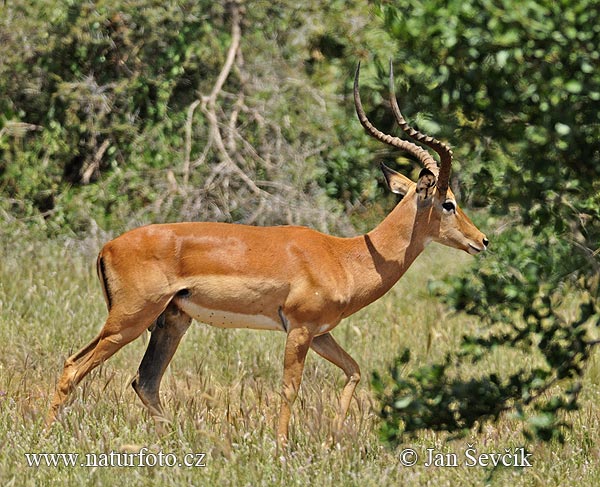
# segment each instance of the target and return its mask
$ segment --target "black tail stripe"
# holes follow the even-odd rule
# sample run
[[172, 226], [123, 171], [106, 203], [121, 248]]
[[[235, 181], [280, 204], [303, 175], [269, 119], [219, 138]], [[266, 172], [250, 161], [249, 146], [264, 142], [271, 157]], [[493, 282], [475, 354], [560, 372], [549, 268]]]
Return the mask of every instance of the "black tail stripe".
[[101, 256], [99, 260], [100, 268], [100, 273], [105, 291], [106, 293], [108, 308], [110, 310], [112, 306], [112, 297], [106, 273], [106, 272], [104, 260]]

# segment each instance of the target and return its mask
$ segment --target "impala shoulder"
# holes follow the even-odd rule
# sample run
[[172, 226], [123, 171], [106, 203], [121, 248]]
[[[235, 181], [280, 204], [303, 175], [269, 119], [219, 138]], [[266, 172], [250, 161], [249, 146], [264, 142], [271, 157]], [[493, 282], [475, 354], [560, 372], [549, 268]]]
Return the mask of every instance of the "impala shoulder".
[[298, 273], [295, 282], [294, 289], [299, 297], [319, 309], [341, 309], [351, 300], [351, 289], [353, 288], [352, 277], [348, 272], [338, 254], [330, 253], [323, 247], [323, 254], [314, 259], [310, 252], [302, 253], [302, 264], [303, 272]]

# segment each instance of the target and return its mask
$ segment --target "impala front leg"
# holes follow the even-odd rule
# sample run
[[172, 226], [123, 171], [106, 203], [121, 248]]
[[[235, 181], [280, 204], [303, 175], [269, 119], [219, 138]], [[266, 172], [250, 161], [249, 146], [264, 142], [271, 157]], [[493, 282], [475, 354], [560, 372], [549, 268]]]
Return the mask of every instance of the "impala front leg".
[[311, 332], [305, 327], [298, 327], [289, 331], [286, 342], [284, 360], [282, 400], [278, 428], [278, 442], [281, 447], [287, 446], [289, 424], [292, 406], [297, 396], [302, 377], [306, 355], [311, 344], [313, 336]]
[[342, 428], [344, 420], [347, 414], [352, 397], [361, 377], [359, 365], [356, 362], [334, 339], [330, 332], [315, 338], [312, 342], [311, 346], [314, 351], [327, 360], [341, 368], [346, 375], [347, 380], [341, 395], [340, 402], [340, 407], [335, 421], [333, 438], [335, 442], [337, 437]]

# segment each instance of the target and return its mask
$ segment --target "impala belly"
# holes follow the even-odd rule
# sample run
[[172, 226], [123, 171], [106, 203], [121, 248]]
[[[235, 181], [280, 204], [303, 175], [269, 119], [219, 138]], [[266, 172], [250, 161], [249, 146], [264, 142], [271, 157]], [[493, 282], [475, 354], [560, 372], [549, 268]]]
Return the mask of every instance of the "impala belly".
[[318, 336], [328, 332], [335, 327], [329, 324], [323, 324], [325, 325], [321, 325], [317, 331], [316, 336]]
[[205, 308], [189, 300], [176, 298], [175, 303], [180, 309], [197, 321], [221, 328], [247, 328], [261, 330], [269, 330], [284, 331], [282, 323], [264, 315], [256, 314], [247, 314], [215, 309]]
[[[203, 275], [205, 276], [191, 278], [181, 281], [181, 289], [173, 298], [173, 303], [182, 311], [197, 321], [221, 328], [242, 328], [288, 332], [290, 324], [284, 310], [285, 303], [295, 300], [295, 295], [301, 287], [296, 285], [292, 290], [289, 282], [246, 276]], [[323, 317], [320, 308], [322, 304], [317, 299], [315, 314], [307, 317], [307, 324], [316, 325], [315, 336], [327, 333], [338, 323], [339, 319], [332, 323], [319, 323], [318, 320]], [[318, 297], [320, 292], [313, 293]]]

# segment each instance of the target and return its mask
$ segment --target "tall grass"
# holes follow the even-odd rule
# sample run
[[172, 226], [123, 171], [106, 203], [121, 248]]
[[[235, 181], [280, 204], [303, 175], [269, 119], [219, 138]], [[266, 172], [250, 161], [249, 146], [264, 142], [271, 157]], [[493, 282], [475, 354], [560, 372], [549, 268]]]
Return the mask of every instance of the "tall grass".
[[[426, 293], [427, 281], [467, 265], [469, 257], [436, 245], [430, 246], [393, 290], [381, 300], [342, 323], [333, 334], [361, 365], [364, 380], [359, 386], [338, 445], [328, 444], [344, 373], [311, 352], [308, 357], [301, 392], [293, 413], [290, 451], [285, 455], [277, 451], [275, 441], [284, 337], [283, 333], [217, 329], [196, 323], [189, 329], [162, 383], [162, 401], [172, 420], [160, 436], [129, 383], [143, 355], [147, 336], [132, 343], [87, 378], [75, 392], [60, 422], [45, 436], [42, 422], [64, 359], [89, 341], [103, 324], [106, 311], [94, 270], [94, 259], [101, 242], [38, 241], [5, 237], [0, 244], [0, 375], [0, 480], [3, 485], [272, 485], [526, 485], [597, 485], [600, 477], [598, 355], [593, 358], [587, 372], [581, 410], [565, 418], [574, 424], [565, 444], [524, 444], [517, 421], [508, 415], [497, 424], [485, 425], [462, 440], [449, 440], [445, 434], [423, 433], [394, 450], [382, 445], [378, 438], [377, 405], [368, 383], [371, 371], [383, 371], [405, 345], [410, 347], [413, 359], [406, 370], [439, 358], [458, 343], [462, 334], [480, 326], [472, 318], [451, 313]], [[142, 447], [182, 456], [191, 452], [205, 453], [206, 467], [28, 467], [25, 452], [75, 452], [79, 453], [138, 452]], [[403, 448], [413, 448], [422, 455], [427, 447], [461, 455], [470, 443], [481, 452], [499, 452], [524, 445], [532, 454], [532, 468], [436, 467], [403, 467], [398, 460]], [[482, 366], [503, 373], [527, 358], [497, 355]]]

